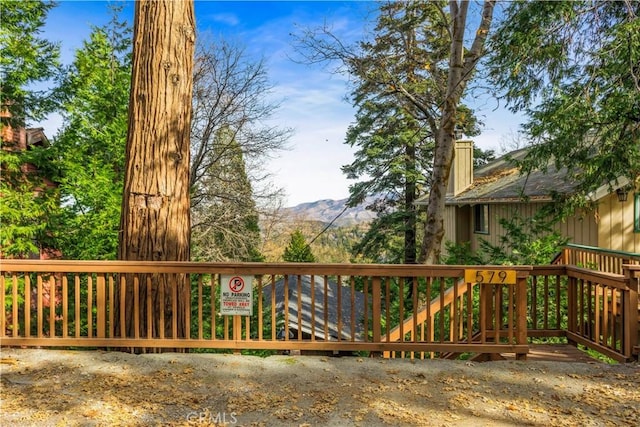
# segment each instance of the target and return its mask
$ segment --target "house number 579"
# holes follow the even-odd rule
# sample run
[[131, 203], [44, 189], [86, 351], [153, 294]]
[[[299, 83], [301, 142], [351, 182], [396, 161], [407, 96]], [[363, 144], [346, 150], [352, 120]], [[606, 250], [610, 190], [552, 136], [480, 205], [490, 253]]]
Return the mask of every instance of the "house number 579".
[[516, 270], [504, 270], [488, 269], [484, 270], [476, 269], [465, 269], [465, 282], [470, 283], [506, 284], [516, 284]]

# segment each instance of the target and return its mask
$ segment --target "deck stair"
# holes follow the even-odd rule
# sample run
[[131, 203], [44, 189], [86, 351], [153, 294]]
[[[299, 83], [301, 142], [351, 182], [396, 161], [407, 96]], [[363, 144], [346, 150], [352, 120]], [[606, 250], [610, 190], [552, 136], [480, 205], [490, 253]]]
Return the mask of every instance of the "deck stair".
[[[428, 305], [423, 306], [415, 315], [408, 318], [400, 325], [391, 330], [387, 341], [392, 342], [401, 341], [403, 336], [409, 333], [413, 333], [415, 326], [420, 325], [432, 319], [442, 308], [446, 307], [452, 303], [456, 297], [461, 298], [469, 289], [468, 284], [463, 280], [459, 280], [456, 284], [446, 289], [443, 295], [439, 295], [433, 298]], [[390, 352], [384, 352], [382, 357], [390, 358]], [[477, 283], [471, 283], [471, 287], [477, 286]]]

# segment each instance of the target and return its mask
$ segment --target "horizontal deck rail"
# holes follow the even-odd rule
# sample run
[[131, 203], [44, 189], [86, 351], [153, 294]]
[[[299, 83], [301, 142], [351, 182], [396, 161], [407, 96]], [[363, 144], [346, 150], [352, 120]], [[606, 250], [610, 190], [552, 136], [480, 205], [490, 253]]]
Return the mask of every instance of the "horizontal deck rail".
[[[0, 293], [0, 339], [2, 345], [47, 346], [198, 348], [259, 350], [387, 351], [443, 353], [453, 351], [511, 353], [524, 357], [528, 351], [525, 320], [526, 298], [526, 278], [531, 267], [517, 267], [518, 283], [512, 285], [484, 284], [479, 288], [490, 294], [503, 287], [510, 294], [511, 308], [506, 318], [506, 331], [501, 333], [500, 321], [487, 312], [483, 302], [444, 307], [430, 319], [428, 330], [408, 335], [401, 340], [390, 340], [393, 328], [412, 318], [416, 324], [420, 307], [437, 295], [442, 295], [454, 283], [464, 280], [465, 266], [260, 263], [240, 263], [232, 264], [180, 262], [56, 261], [1, 260], [0, 278], [4, 292]], [[221, 279], [225, 275], [252, 276], [253, 315], [221, 315]], [[485, 339], [477, 341], [472, 338], [483, 331]]]

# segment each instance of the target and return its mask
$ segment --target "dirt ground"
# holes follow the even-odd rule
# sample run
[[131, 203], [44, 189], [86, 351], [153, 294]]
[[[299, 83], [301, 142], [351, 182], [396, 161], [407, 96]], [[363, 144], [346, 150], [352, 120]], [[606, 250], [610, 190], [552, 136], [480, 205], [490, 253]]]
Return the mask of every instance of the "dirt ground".
[[178, 354], [134, 355], [117, 352], [20, 349], [2, 349], [0, 360], [1, 390], [0, 424], [6, 426], [76, 426], [147, 425], [310, 426], [626, 426], [640, 426], [640, 366], [636, 363], [621, 365], [527, 361], [506, 361], [479, 363], [441, 360], [389, 360], [351, 357], [283, 356], [267, 357], [202, 354]]

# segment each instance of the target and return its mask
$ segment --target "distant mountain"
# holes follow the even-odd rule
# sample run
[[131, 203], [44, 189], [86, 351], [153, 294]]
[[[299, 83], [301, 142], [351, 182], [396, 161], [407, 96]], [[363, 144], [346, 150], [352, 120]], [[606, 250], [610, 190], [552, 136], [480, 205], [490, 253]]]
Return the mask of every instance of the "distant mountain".
[[359, 206], [345, 210], [347, 199], [337, 200], [326, 200], [304, 203], [283, 209], [287, 215], [293, 219], [301, 219], [326, 223], [333, 221], [339, 215], [341, 216], [333, 223], [339, 226], [352, 225], [372, 221], [375, 217], [375, 213], [365, 209], [366, 206], [371, 203], [371, 200], [366, 200]]

